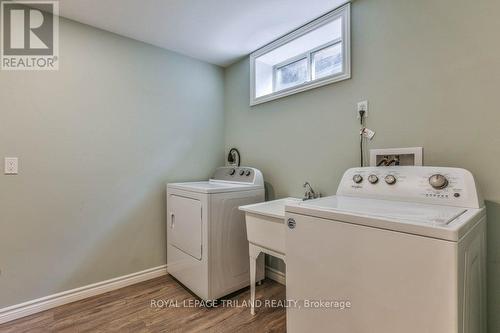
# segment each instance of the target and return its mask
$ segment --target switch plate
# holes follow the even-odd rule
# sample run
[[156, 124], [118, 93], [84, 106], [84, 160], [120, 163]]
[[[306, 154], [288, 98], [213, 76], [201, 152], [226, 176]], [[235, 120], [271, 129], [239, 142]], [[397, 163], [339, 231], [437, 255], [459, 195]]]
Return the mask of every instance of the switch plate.
[[16, 157], [6, 157], [5, 160], [5, 164], [4, 173], [7, 175], [17, 175], [18, 173], [18, 158]]
[[365, 111], [364, 118], [367, 118], [368, 116], [368, 109], [369, 107], [368, 100], [363, 101], [359, 102], [358, 101], [357, 108], [357, 117], [359, 120], [360, 116], [359, 112], [361, 111]]

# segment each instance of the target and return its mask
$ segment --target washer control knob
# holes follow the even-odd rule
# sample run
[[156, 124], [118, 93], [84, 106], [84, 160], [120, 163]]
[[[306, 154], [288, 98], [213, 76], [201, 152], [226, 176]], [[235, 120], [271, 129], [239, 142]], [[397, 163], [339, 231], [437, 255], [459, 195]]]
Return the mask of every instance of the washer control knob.
[[368, 181], [372, 184], [376, 184], [377, 183], [379, 179], [377, 175], [373, 174], [372, 174], [368, 177]]
[[429, 179], [429, 184], [435, 189], [443, 189], [447, 187], [449, 183], [448, 179], [444, 176], [440, 174], [433, 174]]
[[235, 169], [231, 169], [229, 173], [232, 177], [236, 172], [236, 170]]
[[249, 170], [247, 170], [245, 174], [246, 176], [250, 176], [251, 175], [251, 171]]
[[243, 176], [245, 172], [245, 170], [241, 170], [239, 173], [240, 176]]
[[353, 177], [353, 181], [357, 184], [361, 183], [363, 181], [363, 177], [359, 174], [355, 174]]
[[385, 182], [389, 185], [391, 185], [395, 184], [397, 180], [395, 176], [391, 175], [387, 175], [385, 178]]

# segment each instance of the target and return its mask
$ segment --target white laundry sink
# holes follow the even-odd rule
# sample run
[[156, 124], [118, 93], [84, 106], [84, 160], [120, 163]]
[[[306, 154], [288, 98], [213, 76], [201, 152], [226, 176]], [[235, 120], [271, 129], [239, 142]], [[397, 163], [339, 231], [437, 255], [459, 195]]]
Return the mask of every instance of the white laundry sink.
[[297, 202], [302, 200], [295, 198], [285, 198], [277, 200], [254, 204], [239, 207], [239, 209], [246, 213], [246, 218], [247, 236], [249, 243], [253, 244], [258, 246], [281, 254], [285, 254], [285, 205], [292, 202]]
[[259, 256], [262, 252], [281, 259], [286, 262], [285, 247], [285, 206], [290, 203], [301, 201], [300, 199], [292, 198], [285, 198], [277, 200], [254, 204], [239, 207], [239, 209], [245, 212], [246, 225], [249, 244], [251, 303], [251, 314], [255, 315], [255, 287], [257, 272], [257, 262], [259, 261], [261, 266], [264, 266], [263, 256]]

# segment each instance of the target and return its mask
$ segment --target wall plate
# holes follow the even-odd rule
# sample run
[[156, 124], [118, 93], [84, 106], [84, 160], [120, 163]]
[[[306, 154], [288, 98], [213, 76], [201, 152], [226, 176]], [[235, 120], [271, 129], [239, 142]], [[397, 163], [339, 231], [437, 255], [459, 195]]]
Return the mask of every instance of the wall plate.
[[357, 119], [361, 118], [360, 117], [360, 111], [364, 111], [365, 112], [363, 117], [366, 118], [368, 117], [368, 109], [369, 107], [368, 100], [366, 100], [357, 103], [357, 110], [356, 108], [357, 115]]
[[18, 173], [18, 158], [16, 157], [5, 157], [4, 163], [5, 162], [4, 170], [4, 174], [7, 175], [17, 175]]
[[409, 148], [398, 148], [376, 149], [370, 149], [370, 166], [377, 166], [382, 159], [386, 156], [392, 157], [397, 156], [399, 157], [400, 165], [411, 166], [423, 166], [423, 147], [411, 147]]

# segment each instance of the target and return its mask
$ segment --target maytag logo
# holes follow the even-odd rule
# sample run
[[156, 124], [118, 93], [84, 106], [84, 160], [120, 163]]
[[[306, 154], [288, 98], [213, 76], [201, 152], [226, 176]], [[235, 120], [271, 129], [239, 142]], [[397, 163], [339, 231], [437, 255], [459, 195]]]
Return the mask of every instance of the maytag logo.
[[0, 68], [3, 70], [58, 70], [59, 46], [59, 12], [58, 1], [1, 1], [1, 12], [0, 16], [1, 24], [1, 64]]

